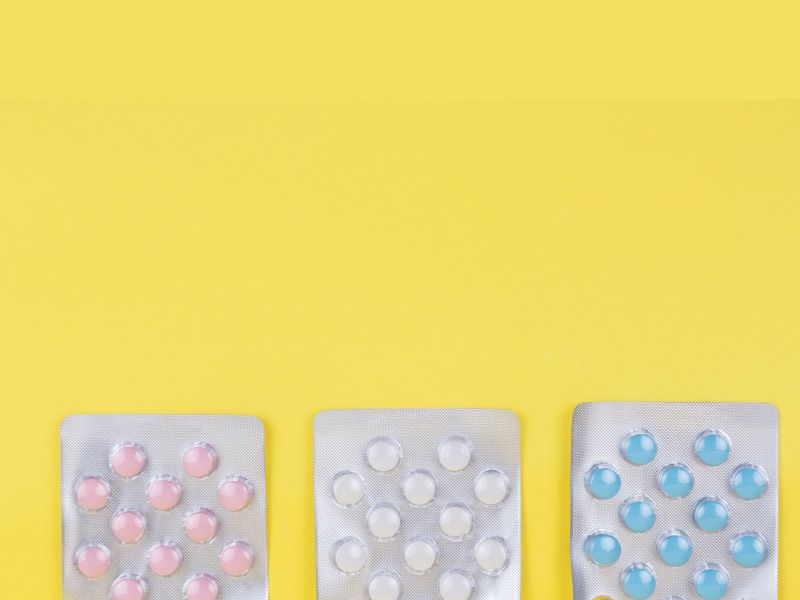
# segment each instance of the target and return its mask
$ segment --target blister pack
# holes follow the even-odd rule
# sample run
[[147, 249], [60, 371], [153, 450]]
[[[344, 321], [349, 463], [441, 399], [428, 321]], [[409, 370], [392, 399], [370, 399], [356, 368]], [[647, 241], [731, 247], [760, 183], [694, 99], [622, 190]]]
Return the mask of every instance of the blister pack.
[[63, 551], [63, 599], [68, 600], [136, 600], [151, 599], [220, 600], [264, 600], [267, 596], [267, 556], [264, 439], [264, 427], [256, 417], [216, 415], [73, 415], [64, 420], [61, 427], [61, 488]]
[[579, 404], [573, 414], [571, 487], [572, 505], [571, 546], [574, 600], [612, 599], [701, 600], [777, 600], [778, 448], [778, 415], [773, 405], [753, 403], [610, 403]]
[[433, 598], [444, 600], [518, 600], [520, 595], [520, 454], [518, 417], [509, 411], [482, 409], [379, 409], [328, 411], [317, 414], [314, 427], [314, 468], [317, 562], [317, 596], [319, 600], [387, 600]]

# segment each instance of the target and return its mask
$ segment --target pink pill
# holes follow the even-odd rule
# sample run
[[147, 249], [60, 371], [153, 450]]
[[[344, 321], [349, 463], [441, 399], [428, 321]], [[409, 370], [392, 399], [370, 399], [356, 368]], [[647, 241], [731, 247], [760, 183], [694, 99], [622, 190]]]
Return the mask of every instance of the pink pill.
[[107, 505], [110, 495], [110, 485], [106, 480], [100, 477], [86, 477], [78, 482], [75, 487], [76, 500], [81, 507], [89, 511], [97, 511], [103, 509]]
[[158, 510], [164, 511], [168, 511], [176, 507], [179, 503], [181, 499], [182, 491], [180, 486], [174, 478], [167, 476], [154, 479], [151, 481], [147, 491], [148, 500], [151, 505]]
[[219, 588], [216, 580], [211, 575], [197, 575], [188, 580], [184, 586], [184, 596], [185, 600], [216, 600], [219, 593]]
[[248, 545], [242, 542], [232, 542], [224, 547], [219, 558], [219, 562], [222, 569], [229, 575], [237, 577], [245, 575], [250, 569], [253, 563], [255, 554], [253, 549]]
[[121, 576], [112, 584], [111, 596], [112, 600], [143, 600], [146, 594], [147, 589], [146, 584], [141, 578], [134, 576]]
[[184, 452], [182, 462], [184, 471], [189, 475], [196, 478], [208, 477], [216, 468], [217, 464], [217, 454], [215, 450], [211, 445], [204, 443], [198, 443], [189, 448]]
[[135, 543], [143, 536], [146, 525], [146, 521], [143, 515], [137, 511], [127, 510], [117, 512], [113, 517], [111, 524], [112, 533], [117, 540], [123, 543]]
[[145, 468], [147, 461], [147, 457], [143, 449], [138, 444], [130, 443], [126, 443], [118, 446], [112, 451], [110, 458], [110, 465], [114, 472], [120, 476], [126, 478], [131, 478], [140, 474]]
[[196, 543], [206, 543], [212, 540], [216, 535], [218, 524], [218, 519], [216, 515], [213, 511], [204, 508], [192, 512], [186, 515], [184, 522], [184, 530], [187, 538]]
[[234, 477], [223, 480], [218, 489], [218, 500], [221, 506], [230, 511], [234, 512], [241, 511], [251, 503], [254, 492], [252, 484], [247, 479], [240, 477]]
[[151, 571], [156, 574], [163, 577], [171, 576], [180, 568], [183, 558], [181, 550], [174, 543], [162, 543], [151, 548], [148, 554], [148, 565]]
[[86, 577], [92, 579], [98, 578], [103, 576], [109, 568], [111, 557], [110, 550], [105, 546], [101, 544], [89, 544], [78, 549], [75, 556], [75, 563], [80, 573]]

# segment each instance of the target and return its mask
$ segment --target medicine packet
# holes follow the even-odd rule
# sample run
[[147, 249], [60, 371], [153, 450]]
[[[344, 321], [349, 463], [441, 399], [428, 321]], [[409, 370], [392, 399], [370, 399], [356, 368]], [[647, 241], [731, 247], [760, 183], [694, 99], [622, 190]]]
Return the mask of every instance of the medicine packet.
[[635, 600], [720, 600], [777, 600], [778, 464], [778, 415], [773, 405], [754, 403], [608, 403], [579, 404], [573, 414], [571, 486], [572, 503], [571, 546], [574, 600], [631, 598]]
[[61, 424], [61, 485], [64, 600], [140, 600], [146, 599], [224, 600], [263, 600], [267, 598], [267, 552], [264, 441], [263, 425], [256, 417], [220, 415], [72, 415]]
[[319, 412], [314, 423], [314, 467], [318, 600], [384, 600], [436, 598], [443, 600], [518, 600], [520, 596], [520, 454], [518, 417], [509, 411], [485, 409], [374, 409]]

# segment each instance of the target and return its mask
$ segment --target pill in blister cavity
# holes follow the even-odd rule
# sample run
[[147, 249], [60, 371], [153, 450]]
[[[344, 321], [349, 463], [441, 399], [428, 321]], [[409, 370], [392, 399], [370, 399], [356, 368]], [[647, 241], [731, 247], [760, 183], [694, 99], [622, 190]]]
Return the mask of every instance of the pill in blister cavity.
[[438, 555], [438, 548], [436, 544], [431, 538], [419, 537], [411, 540], [404, 547], [403, 554], [406, 565], [412, 572], [420, 574], [428, 572], [436, 563]]
[[75, 495], [77, 503], [84, 509], [90, 511], [98, 511], [104, 508], [107, 504], [110, 497], [111, 489], [109, 483], [101, 477], [90, 476], [82, 479], [75, 485]]
[[694, 478], [691, 472], [687, 466], [679, 463], [673, 463], [662, 468], [658, 474], [658, 481], [659, 487], [664, 494], [671, 498], [684, 498], [692, 491], [694, 484]]
[[696, 572], [694, 578], [694, 584], [695, 590], [699, 597], [705, 600], [719, 600], [725, 596], [728, 590], [729, 582], [728, 572], [722, 567], [716, 564], [707, 564]]
[[199, 574], [187, 580], [184, 586], [183, 593], [185, 600], [217, 600], [219, 593], [219, 587], [215, 578], [210, 575], [204, 574]]
[[196, 478], [201, 478], [209, 476], [216, 469], [218, 458], [216, 450], [209, 444], [203, 442], [199, 442], [186, 449], [182, 458], [182, 463], [184, 471], [189, 475]]
[[622, 455], [626, 460], [635, 465], [644, 465], [649, 463], [655, 458], [657, 451], [657, 444], [653, 435], [649, 432], [645, 430], [638, 430], [628, 434], [622, 439], [620, 447]]
[[621, 554], [621, 545], [617, 538], [610, 532], [602, 531], [598, 531], [588, 536], [584, 544], [584, 550], [588, 558], [594, 563], [599, 566], [609, 566], [617, 562]]
[[219, 557], [219, 563], [224, 572], [231, 576], [238, 577], [245, 575], [251, 568], [254, 562], [255, 554], [251, 546], [243, 542], [237, 542], [228, 543], [222, 550]]
[[403, 482], [403, 495], [410, 504], [417, 506], [423, 506], [428, 504], [434, 499], [436, 492], [436, 481], [433, 476], [429, 471], [421, 470], [415, 470], [410, 473]]
[[380, 472], [388, 472], [396, 468], [400, 461], [402, 456], [402, 451], [398, 442], [391, 438], [387, 437], [381, 437], [372, 440], [367, 447], [366, 458], [368, 465], [374, 470]]
[[176, 507], [180, 502], [182, 494], [182, 488], [176, 479], [170, 476], [160, 476], [151, 481], [147, 491], [148, 501], [153, 508], [163, 511], [169, 511]]
[[474, 488], [475, 494], [478, 500], [483, 503], [489, 505], [497, 504], [503, 501], [508, 495], [509, 482], [507, 476], [503, 473], [494, 469], [490, 469], [482, 472], [475, 477]]
[[637, 533], [643, 533], [648, 531], [654, 526], [656, 519], [655, 508], [651, 500], [642, 496], [638, 496], [627, 499], [620, 508], [620, 518], [626, 527], [630, 530]]
[[108, 570], [111, 560], [111, 553], [109, 549], [102, 544], [96, 543], [81, 546], [75, 553], [75, 564], [79, 572], [85, 577], [91, 579], [96, 579], [102, 577]]
[[674, 567], [679, 567], [685, 565], [692, 556], [693, 546], [690, 537], [682, 531], [678, 530], [671, 530], [662, 534], [657, 541], [657, 549], [660, 557], [665, 564]]
[[764, 469], [760, 466], [749, 464], [744, 464], [737, 467], [732, 474], [730, 482], [731, 487], [736, 495], [745, 500], [754, 500], [761, 497], [765, 493], [768, 486], [768, 477]]
[[490, 574], [494, 574], [498, 573], [504, 569], [508, 563], [508, 548], [505, 540], [499, 537], [490, 537], [480, 540], [477, 544], [474, 551], [476, 562], [480, 569], [484, 572]]
[[394, 538], [400, 530], [401, 524], [401, 518], [399, 512], [392, 506], [388, 504], [382, 504], [374, 507], [370, 510], [367, 516], [367, 522], [370, 533], [378, 539], [386, 540]]
[[696, 526], [706, 532], [712, 533], [719, 532], [727, 526], [729, 517], [727, 503], [720, 499], [715, 497], [705, 497], [698, 501], [695, 507], [693, 515]]
[[442, 509], [439, 516], [439, 525], [441, 530], [445, 536], [453, 540], [459, 540], [471, 532], [473, 524], [473, 517], [471, 512], [465, 505], [459, 504], [450, 504]]
[[624, 592], [631, 598], [635, 600], [644, 600], [650, 597], [654, 593], [656, 585], [656, 578], [654, 570], [649, 565], [642, 563], [634, 563], [626, 568], [620, 575], [620, 579]]
[[362, 570], [366, 563], [367, 555], [366, 547], [361, 541], [351, 537], [340, 540], [334, 545], [331, 556], [334, 564], [342, 573], [349, 574], [353, 574]]
[[438, 451], [438, 456], [441, 466], [447, 470], [453, 472], [458, 472], [463, 470], [472, 462], [472, 446], [466, 438], [453, 436], [444, 440], [439, 444]]
[[229, 477], [221, 482], [218, 489], [218, 500], [221, 506], [227, 510], [233, 512], [241, 511], [251, 503], [254, 493], [253, 485], [246, 478], [240, 477]]
[[348, 471], [337, 474], [334, 478], [331, 486], [331, 490], [334, 500], [341, 505], [348, 507], [356, 505], [363, 499], [365, 491], [365, 486], [363, 478], [359, 475]]
[[370, 579], [368, 585], [368, 593], [371, 600], [398, 600], [401, 594], [402, 588], [400, 581], [394, 573], [384, 571], [374, 574]]
[[130, 442], [126, 442], [115, 447], [112, 451], [109, 460], [110, 466], [115, 473], [121, 477], [126, 478], [132, 478], [138, 476], [144, 469], [147, 463], [147, 456], [144, 450], [140, 445]]
[[184, 531], [187, 538], [192, 541], [199, 544], [207, 543], [215, 538], [219, 524], [219, 520], [217, 516], [212, 510], [206, 508], [202, 508], [189, 512], [184, 519]]
[[621, 486], [621, 477], [615, 468], [610, 465], [603, 463], [593, 465], [587, 473], [585, 479], [585, 486], [589, 493], [596, 498], [604, 500], [612, 498], [618, 493]]
[[176, 544], [169, 542], [163, 542], [152, 547], [148, 553], [147, 560], [148, 566], [151, 571], [157, 575], [164, 577], [170, 576], [176, 573], [181, 566], [183, 561], [183, 554], [180, 548]]
[[147, 587], [146, 583], [142, 578], [135, 575], [123, 575], [116, 579], [112, 585], [111, 592], [111, 600], [143, 600], [147, 593]]
[[470, 576], [464, 572], [456, 570], [451, 570], [445, 572], [440, 576], [438, 586], [440, 596], [442, 600], [468, 600], [472, 595], [474, 588], [474, 582]]
[[728, 459], [731, 443], [729, 437], [722, 430], [706, 430], [699, 435], [695, 442], [695, 452], [698, 458], [705, 464], [711, 466], [717, 466], [722, 464]]
[[767, 544], [765, 538], [760, 534], [753, 532], [746, 532], [736, 536], [731, 540], [730, 547], [730, 554], [734, 561], [740, 566], [747, 568], [754, 568], [760, 565], [766, 557], [767, 551]]
[[131, 544], [140, 540], [144, 534], [146, 526], [146, 520], [143, 514], [136, 510], [120, 510], [112, 516], [111, 527], [112, 533], [119, 542]]

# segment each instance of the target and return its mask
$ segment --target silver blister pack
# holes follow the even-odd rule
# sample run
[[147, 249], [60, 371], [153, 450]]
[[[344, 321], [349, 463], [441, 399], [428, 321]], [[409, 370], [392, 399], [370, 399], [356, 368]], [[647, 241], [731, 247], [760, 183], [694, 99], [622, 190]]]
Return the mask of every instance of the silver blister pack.
[[571, 498], [571, 548], [574, 600], [592, 600], [599, 597], [665, 600], [754, 600], [777, 600], [778, 468], [778, 415], [773, 405], [760, 403], [632, 403], [612, 402], [580, 404], [573, 413], [572, 433]]
[[319, 412], [314, 421], [314, 466], [318, 600], [385, 600], [435, 598], [446, 600], [518, 600], [520, 596], [520, 471], [519, 421], [516, 415], [508, 411], [487, 409], [378, 409]]
[[267, 554], [264, 428], [256, 417], [224, 415], [120, 415], [72, 415], [61, 424], [61, 487], [64, 600], [154, 600], [265, 600], [267, 596]]

